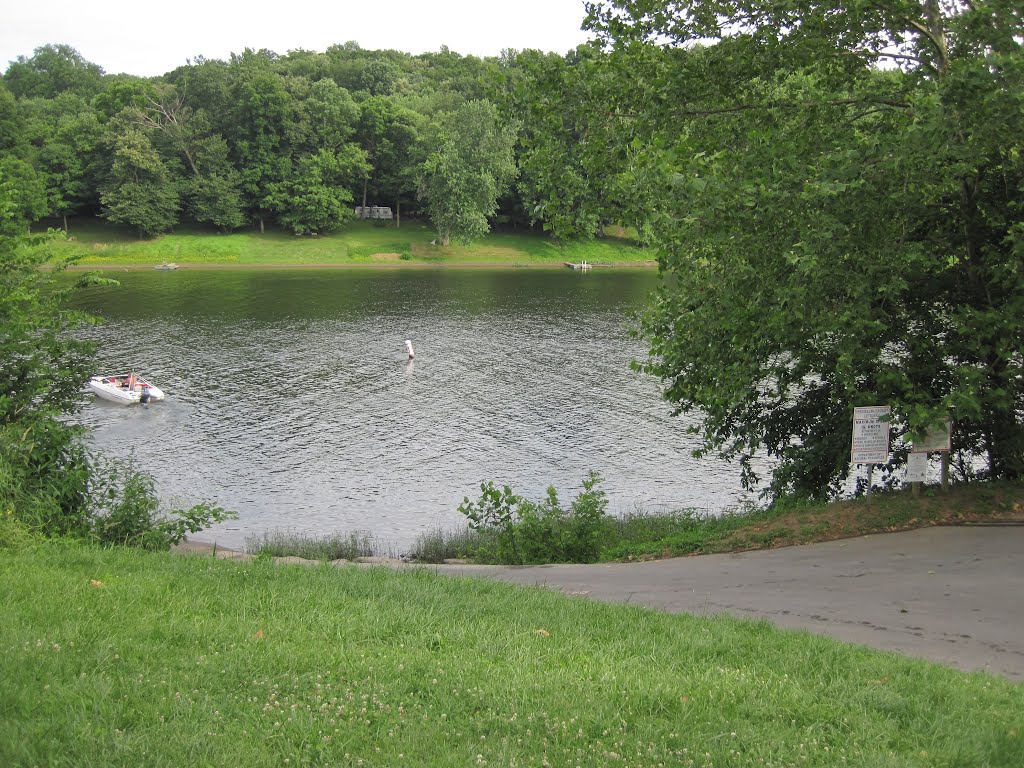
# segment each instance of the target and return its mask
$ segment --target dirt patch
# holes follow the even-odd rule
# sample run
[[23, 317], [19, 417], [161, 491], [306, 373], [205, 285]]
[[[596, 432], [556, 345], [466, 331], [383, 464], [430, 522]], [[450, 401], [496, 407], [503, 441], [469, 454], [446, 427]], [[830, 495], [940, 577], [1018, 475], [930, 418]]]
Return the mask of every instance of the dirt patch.
[[396, 261], [401, 259], [402, 254], [395, 252], [382, 252], [380, 253], [375, 253], [370, 255], [370, 258], [375, 261]]

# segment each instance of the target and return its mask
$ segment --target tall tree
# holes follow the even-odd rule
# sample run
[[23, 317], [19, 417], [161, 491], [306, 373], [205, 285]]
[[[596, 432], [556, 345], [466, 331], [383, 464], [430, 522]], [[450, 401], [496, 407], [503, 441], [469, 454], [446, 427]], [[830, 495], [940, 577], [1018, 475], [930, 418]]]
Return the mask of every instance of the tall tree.
[[231, 64], [231, 95], [234, 106], [232, 110], [230, 140], [232, 155], [241, 176], [241, 188], [248, 212], [263, 232], [265, 219], [273, 208], [271, 197], [287, 179], [291, 166], [291, 161], [287, 137], [295, 118], [295, 104], [282, 79], [271, 69], [272, 57], [263, 52], [253, 52], [248, 50], [239, 56], [233, 56]]
[[762, 451], [777, 459], [770, 491], [816, 497], [833, 493], [848, 472], [852, 408], [859, 405], [891, 404], [897, 433], [918, 434], [951, 416], [956, 424], [954, 443], [969, 474], [974, 456], [984, 460], [986, 477], [1020, 477], [1024, 472], [1024, 214], [1024, 149], [1019, 128], [1024, 107], [1024, 23], [1017, 4], [1000, 0], [972, 3], [901, 0], [873, 3], [680, 0], [672, 3], [644, 0], [592, 4], [588, 24], [624, 62], [656, 45], [677, 64], [660, 78], [632, 91], [622, 70], [613, 111], [633, 124], [634, 140], [642, 144], [631, 172], [656, 191], [652, 219], [665, 280], [642, 323], [652, 349], [646, 368], [666, 381], [665, 395], [679, 410], [698, 413], [705, 450], [740, 458], [747, 482], [755, 481], [751, 458]]
[[442, 245], [447, 246], [452, 241], [467, 243], [485, 236], [490, 228], [489, 219], [495, 214], [498, 198], [514, 177], [516, 170], [512, 151], [515, 137], [514, 127], [500, 122], [497, 110], [490, 102], [473, 100], [456, 112], [443, 115], [432, 127], [427, 142], [428, 152], [421, 168], [419, 195], [438, 233]]
[[372, 187], [381, 202], [385, 200], [393, 203], [396, 216], [396, 225], [400, 224], [401, 201], [404, 194], [415, 190], [416, 148], [420, 133], [421, 117], [414, 112], [397, 104], [393, 99], [384, 97], [372, 97], [361, 102], [357, 136], [362, 147], [366, 151], [369, 163], [367, 171], [362, 180], [362, 206], [366, 207], [368, 203], [368, 192]]
[[66, 91], [53, 99], [29, 99], [21, 102], [27, 116], [28, 129], [35, 149], [34, 163], [46, 186], [47, 213], [62, 217], [64, 231], [68, 230], [67, 217], [97, 203], [94, 172], [98, 159], [102, 129], [95, 110], [79, 95]]
[[18, 97], [33, 97], [52, 98], [65, 91], [72, 91], [89, 99], [100, 90], [103, 71], [101, 67], [85, 60], [77, 50], [66, 44], [47, 44], [36, 49], [31, 57], [20, 56], [10, 64], [4, 76], [4, 80], [10, 90]]
[[27, 234], [31, 224], [46, 215], [48, 208], [45, 182], [31, 164], [14, 156], [0, 157], [0, 184], [4, 185], [7, 210], [2, 225], [8, 230], [8, 234], [18, 231], [23, 234]]
[[287, 179], [274, 187], [268, 201], [277, 212], [281, 223], [297, 234], [314, 233], [333, 230], [354, 216], [352, 186], [365, 169], [365, 155], [357, 146], [349, 144], [339, 151], [325, 149], [299, 157], [293, 172]]
[[[623, 170], [628, 164], [626, 157], [630, 144], [627, 125], [609, 110], [602, 91], [603, 81], [613, 63], [612, 57], [582, 45], [568, 57], [542, 54], [536, 51], [525, 51], [517, 56], [511, 74], [515, 77], [507, 99], [509, 112], [521, 120], [519, 164], [522, 171], [519, 186], [523, 201], [532, 221], [538, 221], [560, 239], [585, 239], [600, 236], [605, 224], [621, 222], [623, 215]], [[634, 68], [638, 65], [634, 59], [629, 65]]]
[[136, 229], [141, 237], [151, 237], [167, 231], [177, 223], [180, 204], [179, 182], [171, 173], [145, 133], [134, 125], [129, 124], [112, 131], [108, 137], [113, 159], [112, 165], [101, 189], [102, 215], [110, 221], [130, 226]]
[[55, 284], [51, 271], [40, 268], [54, 265], [49, 254], [40, 247], [45, 236], [30, 236], [25, 226], [18, 183], [0, 175], [0, 512], [60, 534], [74, 528], [89, 486], [84, 451], [77, 439], [78, 430], [67, 419], [81, 404], [81, 386], [90, 373], [94, 346], [71, 333], [89, 318], [67, 307], [67, 292]]

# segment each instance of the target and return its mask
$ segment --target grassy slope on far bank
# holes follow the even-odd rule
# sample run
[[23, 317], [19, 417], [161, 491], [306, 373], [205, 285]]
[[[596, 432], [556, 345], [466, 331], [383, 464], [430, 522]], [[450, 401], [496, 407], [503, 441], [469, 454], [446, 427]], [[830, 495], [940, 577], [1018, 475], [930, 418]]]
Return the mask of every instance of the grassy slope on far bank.
[[1024, 751], [1024, 687], [982, 674], [969, 674], [758, 622], [673, 615], [490, 582], [443, 577], [426, 570], [304, 568], [52, 543], [3, 554], [0, 571], [0, 764], [7, 765], [485, 766], [571, 765], [1017, 766]]
[[70, 241], [57, 244], [62, 255], [81, 255], [83, 266], [149, 266], [171, 261], [184, 265], [254, 266], [265, 265], [333, 265], [391, 263], [534, 265], [582, 261], [622, 265], [653, 263], [654, 255], [628, 238], [611, 237], [584, 243], [558, 243], [545, 235], [533, 231], [492, 233], [482, 240], [469, 246], [452, 245], [446, 248], [431, 244], [437, 235], [422, 223], [412, 220], [403, 222], [400, 228], [371, 222], [352, 222], [339, 231], [312, 237], [300, 237], [269, 228], [263, 235], [253, 231], [224, 234], [181, 226], [175, 233], [140, 241], [131, 231], [93, 220], [72, 221], [69, 230]]

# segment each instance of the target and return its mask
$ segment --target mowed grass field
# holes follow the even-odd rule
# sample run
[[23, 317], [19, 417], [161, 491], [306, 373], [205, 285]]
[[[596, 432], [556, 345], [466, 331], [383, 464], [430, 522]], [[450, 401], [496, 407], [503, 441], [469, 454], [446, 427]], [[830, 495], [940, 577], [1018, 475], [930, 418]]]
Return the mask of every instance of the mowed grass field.
[[399, 766], [1002, 766], [1019, 768], [1024, 751], [1024, 687], [980, 673], [969, 674], [758, 622], [676, 615], [496, 583], [441, 576], [428, 569], [275, 566], [268, 557], [248, 563], [50, 542], [3, 552], [0, 572], [0, 766]]
[[315, 236], [297, 236], [275, 229], [221, 234], [205, 229], [179, 226], [175, 233], [140, 241], [133, 231], [94, 220], [72, 220], [67, 241], [55, 243], [58, 254], [79, 256], [85, 266], [151, 266], [170, 261], [180, 265], [249, 266], [269, 265], [282, 266], [368, 264], [386, 264], [549, 265], [584, 261], [601, 264], [628, 265], [654, 265], [655, 255], [627, 236], [611, 236], [584, 243], [560, 243], [539, 232], [496, 232], [471, 245], [442, 247], [433, 243], [437, 236], [426, 224], [413, 220], [404, 221], [399, 229], [390, 224], [364, 221], [352, 222], [339, 231]]

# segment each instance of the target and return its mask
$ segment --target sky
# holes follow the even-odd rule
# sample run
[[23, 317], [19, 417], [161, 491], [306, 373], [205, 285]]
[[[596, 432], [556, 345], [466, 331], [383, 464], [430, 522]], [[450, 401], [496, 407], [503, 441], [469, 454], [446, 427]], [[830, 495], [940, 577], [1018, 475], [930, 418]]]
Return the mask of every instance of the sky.
[[161, 75], [201, 55], [208, 59], [223, 59], [246, 48], [267, 48], [279, 54], [298, 49], [322, 52], [329, 46], [355, 40], [364, 50], [393, 49], [415, 54], [439, 51], [442, 45], [461, 55], [496, 56], [505, 48], [531, 48], [564, 54], [590, 37], [579, 29], [584, 18], [584, 0], [475, 0], [388, 0], [378, 3], [343, 0], [241, 0], [173, 0], [157, 3], [140, 0], [103, 0], [91, 4], [75, 0], [51, 0], [40, 5], [7, 0], [0, 24], [0, 65], [4, 69], [20, 55], [30, 57], [34, 49], [47, 43], [72, 45], [85, 59], [102, 67], [107, 74], [125, 73], [142, 76]]

